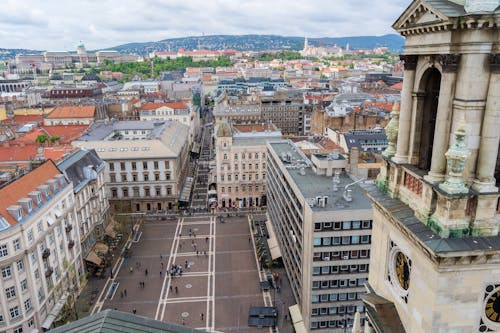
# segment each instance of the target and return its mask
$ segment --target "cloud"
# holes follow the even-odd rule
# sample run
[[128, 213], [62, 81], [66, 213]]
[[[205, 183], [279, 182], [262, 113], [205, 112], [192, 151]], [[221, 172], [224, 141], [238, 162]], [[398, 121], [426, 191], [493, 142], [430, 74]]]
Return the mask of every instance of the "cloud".
[[182, 0], [93, 0], [71, 1], [46, 0], [42, 2], [35, 0], [3, 0], [1, 10], [9, 15], [3, 15], [0, 24], [1, 35], [0, 48], [27, 48], [44, 50], [75, 49], [80, 40], [84, 41], [88, 49], [98, 49], [131, 42], [155, 41], [170, 38], [206, 34], [273, 34], [289, 36], [330, 37], [361, 35], [379, 35], [393, 32], [391, 25], [412, 0], [380, 0], [376, 2], [369, 0], [306, 0]]

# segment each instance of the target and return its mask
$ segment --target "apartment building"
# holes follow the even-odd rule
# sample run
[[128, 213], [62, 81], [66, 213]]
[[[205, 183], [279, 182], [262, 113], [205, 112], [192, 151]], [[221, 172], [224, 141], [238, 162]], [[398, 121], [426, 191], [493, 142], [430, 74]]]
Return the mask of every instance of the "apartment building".
[[306, 111], [306, 107], [304, 103], [303, 93], [301, 91], [286, 90], [282, 91], [277, 91], [269, 95], [261, 95], [261, 107], [262, 119], [263, 121], [272, 123], [278, 127], [284, 134], [297, 135], [302, 135], [310, 132], [311, 127], [310, 122], [310, 112]]
[[188, 169], [188, 142], [189, 128], [176, 121], [153, 122], [149, 121], [124, 121], [104, 122], [98, 121], [92, 125], [85, 135], [73, 142], [74, 146], [90, 149], [95, 149], [99, 157], [106, 162], [105, 176], [106, 194], [113, 209], [123, 211], [150, 211], [172, 209], [176, 206]]
[[52, 160], [48, 160], [37, 168], [6, 185], [0, 189], [0, 308], [0, 330], [7, 333], [41, 331], [50, 327], [70, 295], [74, 296], [80, 287], [80, 278], [83, 272], [78, 228], [73, 228], [76, 224], [75, 202], [73, 192], [73, 186], [58, 169]]
[[216, 168], [213, 174], [213, 182], [217, 184], [217, 190], [218, 206], [223, 208], [230, 207], [242, 207], [263, 206], [267, 205], [266, 190], [266, 153], [267, 149], [266, 142], [270, 140], [281, 140], [281, 132], [271, 125], [231, 125], [223, 121], [217, 125], [216, 134]]
[[106, 165], [104, 161], [100, 159], [95, 150], [90, 150], [82, 149], [76, 151], [67, 157], [57, 165], [69, 181], [72, 182], [75, 199], [76, 219], [78, 223], [82, 253], [82, 258], [86, 258], [96, 241], [103, 238], [107, 226], [109, 221], [109, 203], [106, 196], [104, 179]]
[[268, 214], [281, 252], [282, 258], [297, 305], [290, 307], [290, 311], [298, 314], [300, 325], [304, 325], [307, 329], [322, 332], [343, 332], [353, 324], [355, 312], [359, 312], [363, 322], [365, 317], [363, 303], [361, 299], [365, 292], [364, 285], [368, 275], [372, 220], [372, 208], [370, 202], [364, 193], [345, 172], [347, 161], [343, 156], [337, 153], [327, 154], [312, 154], [310, 160], [289, 140], [267, 142], [267, 182]]

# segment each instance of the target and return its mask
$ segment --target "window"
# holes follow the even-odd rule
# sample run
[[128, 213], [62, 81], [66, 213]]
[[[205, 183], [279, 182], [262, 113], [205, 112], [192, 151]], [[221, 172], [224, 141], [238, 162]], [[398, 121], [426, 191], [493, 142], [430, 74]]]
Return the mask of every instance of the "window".
[[126, 182], [127, 180], [127, 174], [126, 173], [122, 173], [121, 176], [121, 180], [122, 182]]
[[224, 154], [223, 157], [224, 160], [227, 160], [227, 154]]
[[350, 244], [350, 236], [343, 236], [342, 239], [342, 243], [343, 245], [347, 245]]
[[363, 258], [369, 257], [368, 256], [369, 251], [367, 250], [361, 250], [360, 253], [360, 257]]
[[166, 189], [167, 191], [167, 195], [171, 195], [172, 191], [172, 188], [169, 186], [168, 185]]
[[161, 189], [162, 188], [158, 187], [156, 189], [155, 187], [155, 192], [156, 196], [161, 196]]
[[34, 272], [35, 279], [38, 280], [40, 279], [39, 271], [37, 268]]
[[359, 244], [360, 239], [359, 236], [355, 235], [356, 236], [351, 236], [351, 243], [354, 244]]
[[32, 300], [28, 299], [24, 301], [24, 307], [26, 312], [29, 312], [27, 311], [31, 310], [32, 304], [31, 306], [31, 301]]
[[159, 162], [158, 161], [154, 161], [154, 169], [159, 169]]
[[137, 169], [137, 165], [136, 162], [131, 162], [131, 164], [132, 170], [136, 170]]
[[14, 329], [13, 333], [23, 333], [23, 329], [21, 325], [20, 327], [18, 327], [15, 329]]
[[31, 256], [31, 263], [34, 264], [36, 263], [37, 259], [34, 251], [33, 253], [32, 251]]
[[365, 236], [361, 236], [361, 243], [366, 244], [370, 242], [370, 236], [368, 235], [363, 235]]
[[150, 188], [145, 188], [145, 196], [150, 196]]
[[15, 252], [16, 252], [21, 249], [20, 239], [17, 239], [13, 241], [13, 247]]
[[12, 298], [16, 296], [15, 287], [13, 286], [11, 287], [9, 287], [5, 289], [5, 291], [7, 299], [8, 299]]
[[238, 181], [238, 174], [236, 174], [235, 177], [235, 181]]
[[319, 267], [313, 267], [313, 275], [320, 275], [321, 268]]
[[114, 174], [110, 174], [110, 182], [116, 182], [116, 175]]
[[234, 156], [234, 160], [238, 160], [238, 154], [235, 153]]
[[41, 222], [38, 222], [37, 227], [38, 233], [42, 233], [43, 231], [43, 226]]
[[2, 269], [2, 276], [4, 279], [9, 278], [12, 276], [11, 267], [12, 266], [7, 266], [3, 268]]
[[147, 162], [143, 162], [143, 170], [147, 170], [148, 169], [148, 165]]
[[170, 161], [165, 161], [165, 168], [168, 169], [170, 168]]
[[117, 195], [117, 190], [118, 189], [114, 188], [112, 190], [111, 188], [111, 193], [113, 198], [115, 198], [119, 195]]
[[123, 190], [123, 197], [128, 197], [129, 195], [128, 188], [123, 188], [122, 192]]
[[16, 318], [20, 315], [18, 306], [16, 306], [14, 307], [9, 309], [10, 314], [11, 318], [11, 319], [15, 319]]
[[25, 278], [23, 281], [22, 279], [20, 286], [21, 284], [21, 291], [24, 291], [28, 289], [27, 281]]
[[165, 173], [165, 176], [166, 180], [171, 180], [171, 176], [170, 172], [166, 172], [168, 173]]
[[351, 229], [351, 221], [344, 221], [343, 224], [343, 228], [344, 230], [348, 230]]
[[361, 221], [352, 221], [352, 229], [360, 229], [361, 227]]
[[19, 272], [23, 271], [24, 269], [24, 263], [22, 259], [18, 261], [17, 262], [17, 268]]
[[341, 237], [333, 237], [333, 243], [331, 244], [335, 245], [339, 245], [341, 242]]
[[4, 318], [3, 315], [0, 314], [0, 323], [3, 323], [4, 322]]
[[120, 162], [120, 169], [123, 171], [126, 169], [125, 162]]
[[33, 230], [32, 232], [31, 228], [28, 232], [28, 241], [30, 245], [34, 242]]
[[3, 257], [8, 256], [8, 251], [7, 246], [6, 244], [2, 244], [1, 246], [0, 244], [0, 257]]
[[32, 318], [30, 318], [27, 322], [28, 327], [34, 327], [34, 319]]
[[362, 228], [365, 229], [369, 229], [371, 226], [371, 221], [369, 220], [366, 220], [362, 221]]
[[109, 163], [109, 169], [110, 171], [114, 171], [115, 170], [114, 163]]
[[340, 230], [342, 225], [342, 223], [340, 222], [335, 222], [333, 226], [333, 229], [336, 230]]
[[156, 173], [155, 176], [155, 181], [159, 181], [160, 179], [160, 174]]
[[148, 173], [144, 173], [143, 175], [144, 181], [149, 181], [149, 174]]

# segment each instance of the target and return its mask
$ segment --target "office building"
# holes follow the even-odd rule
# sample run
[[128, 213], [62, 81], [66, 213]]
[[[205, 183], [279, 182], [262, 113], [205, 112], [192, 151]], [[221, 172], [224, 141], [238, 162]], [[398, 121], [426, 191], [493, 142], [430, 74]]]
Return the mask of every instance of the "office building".
[[297, 304], [291, 307], [290, 311], [301, 317], [296, 326], [301, 325], [312, 331], [333, 332], [342, 332], [353, 325], [355, 312], [359, 312], [364, 322], [364, 307], [361, 299], [365, 294], [364, 284], [368, 276], [372, 221], [372, 208], [370, 202], [362, 190], [346, 173], [347, 161], [345, 157], [335, 152], [331, 154], [312, 154], [310, 160], [290, 141], [268, 141], [268, 162], [267, 181], [268, 213], [280, 250], [289, 281]]

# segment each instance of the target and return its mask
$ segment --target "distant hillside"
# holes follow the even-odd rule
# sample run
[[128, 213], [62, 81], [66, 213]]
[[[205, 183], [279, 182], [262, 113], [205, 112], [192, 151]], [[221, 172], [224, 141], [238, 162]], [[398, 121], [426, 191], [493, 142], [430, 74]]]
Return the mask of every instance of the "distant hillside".
[[18, 54], [39, 54], [43, 51], [24, 49], [8, 49], [0, 48], [0, 60], [3, 59], [13, 59]]
[[[271, 35], [213, 35], [211, 36], [198, 36], [167, 39], [155, 42], [131, 43], [108, 48], [125, 53], [130, 53], [143, 55], [153, 50], [160, 51], [176, 51], [181, 48], [189, 50], [202, 48], [211, 50], [232, 49], [244, 51], [279, 50], [299, 50], [303, 48], [304, 42], [304, 37], [290, 37]], [[346, 44], [349, 44], [350, 49], [372, 49], [379, 46], [386, 46], [392, 51], [398, 51], [402, 50], [404, 39], [398, 35], [391, 34], [382, 36], [364, 36], [332, 38], [327, 37], [321, 38], [309, 38], [310, 45], [320, 46], [337, 45], [345, 48]]]

